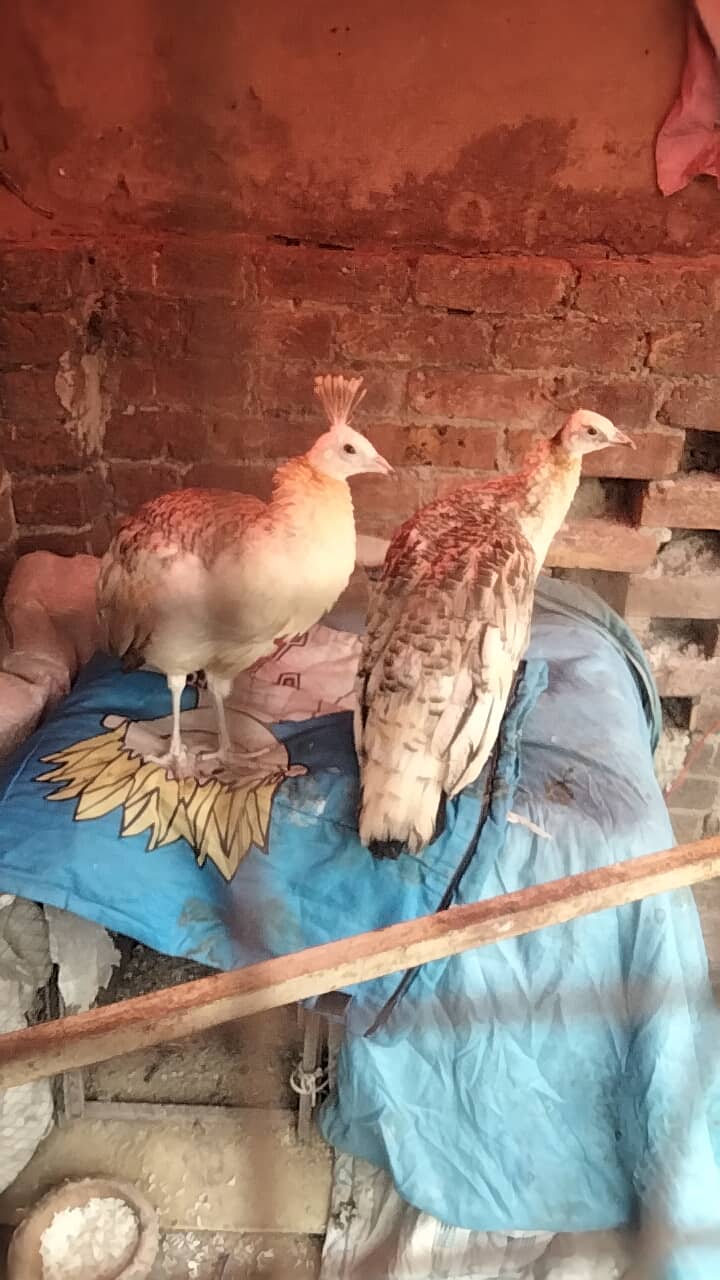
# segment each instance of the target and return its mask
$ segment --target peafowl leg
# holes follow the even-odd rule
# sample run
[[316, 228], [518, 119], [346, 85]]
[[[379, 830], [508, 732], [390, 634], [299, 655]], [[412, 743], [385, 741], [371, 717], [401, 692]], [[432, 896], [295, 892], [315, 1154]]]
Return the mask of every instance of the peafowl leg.
[[232, 689], [232, 680], [208, 673], [207, 678], [208, 688], [213, 700], [218, 724], [218, 745], [215, 751], [198, 753], [204, 767], [215, 762], [219, 769], [223, 766], [238, 766], [266, 754], [271, 748], [253, 752], [244, 752], [233, 745], [228, 729], [225, 708], [225, 702]]
[[216, 752], [207, 754], [206, 759], [216, 757], [221, 763], [229, 758], [232, 753], [233, 749], [228, 729], [225, 708], [225, 700], [229, 696], [232, 686], [232, 680], [207, 674], [208, 686], [214, 704], [218, 725], [218, 746]]
[[165, 768], [169, 775], [179, 780], [193, 775], [193, 758], [182, 742], [180, 729], [181, 699], [186, 683], [186, 674], [171, 674], [166, 677], [172, 700], [172, 731], [169, 751], [161, 756], [145, 756], [146, 762], [153, 763]]

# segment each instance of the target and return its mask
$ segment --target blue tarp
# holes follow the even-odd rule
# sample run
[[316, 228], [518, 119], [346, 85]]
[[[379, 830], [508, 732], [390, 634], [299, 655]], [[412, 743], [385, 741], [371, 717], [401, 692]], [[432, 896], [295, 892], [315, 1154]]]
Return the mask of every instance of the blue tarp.
[[[675, 1226], [720, 1229], [720, 1180], [717, 1159], [720, 1105], [705, 951], [690, 891], [644, 901], [427, 966], [418, 973], [380, 1030], [366, 1034], [397, 985], [400, 974], [354, 989], [335, 1097], [324, 1106], [320, 1123], [329, 1142], [389, 1169], [403, 1197], [448, 1223], [481, 1230], [591, 1230], [634, 1221], [644, 1206], [663, 1210]], [[148, 851], [148, 840], [201, 830], [223, 853], [229, 826], [249, 821], [238, 808], [215, 812], [179, 802], [172, 823], [159, 817], [162, 797], [146, 787], [122, 744], [123, 725], [168, 715], [164, 680], [147, 672], [123, 677], [115, 664], [99, 657], [84, 671], [71, 695], [0, 774], [0, 889], [74, 911], [168, 953], [227, 968], [436, 910], [478, 829], [483, 786], [472, 788], [449, 807], [447, 831], [423, 857], [375, 862], [360, 845], [355, 830], [357, 779], [349, 714], [273, 726], [292, 763], [308, 769], [256, 797], [249, 831], [265, 830], [267, 853], [253, 846], [229, 879], [220, 874], [221, 856], [200, 866], [183, 837]], [[673, 836], [651, 764], [659, 729], [659, 703], [643, 657], [624, 625], [594, 597], [564, 583], [545, 582], [539, 592], [531, 646], [516, 700], [506, 720], [489, 817], [452, 901], [473, 901], [669, 846]], [[685, 1255], [672, 1280], [711, 1280], [718, 1261]], [[528, 816], [551, 836], [546, 840], [504, 820], [509, 807]]]

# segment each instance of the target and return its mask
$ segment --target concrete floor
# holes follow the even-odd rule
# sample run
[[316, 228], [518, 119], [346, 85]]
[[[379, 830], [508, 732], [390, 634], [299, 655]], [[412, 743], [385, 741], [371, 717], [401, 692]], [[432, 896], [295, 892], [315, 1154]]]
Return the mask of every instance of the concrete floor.
[[160, 1254], [149, 1280], [248, 1280], [261, 1277], [269, 1280], [317, 1280], [323, 1237], [277, 1235], [265, 1234], [257, 1236], [247, 1234], [167, 1233], [162, 1237]]
[[[322, 1244], [322, 1236], [236, 1233], [184, 1232], [162, 1232], [160, 1242], [160, 1250], [149, 1280], [317, 1280]], [[0, 1280], [6, 1280], [5, 1257], [11, 1234], [10, 1229], [0, 1227]]]
[[[295, 1107], [297, 1100], [289, 1085], [289, 1076], [302, 1051], [302, 1034], [295, 1006], [279, 1009], [205, 1032], [201, 1038], [172, 1042], [91, 1067], [85, 1072], [85, 1089], [88, 1100], [249, 1107]], [[125, 944], [122, 968], [114, 976], [107, 991], [101, 994], [97, 1004], [107, 1004], [204, 976], [212, 971], [198, 965], [158, 954], [138, 943], [129, 948]]]
[[[161, 1251], [151, 1280], [243, 1280], [247, 1277], [308, 1280], [317, 1276], [330, 1192], [331, 1154], [319, 1138], [301, 1145], [295, 1134], [296, 1099], [287, 1080], [302, 1051], [302, 1035], [295, 1007], [274, 1011], [204, 1034], [201, 1038], [176, 1042], [101, 1064], [86, 1072], [87, 1115], [52, 1133], [13, 1186], [0, 1199], [0, 1223], [12, 1222], [49, 1187], [66, 1177], [113, 1173], [139, 1185], [158, 1209], [162, 1231]], [[122, 940], [123, 964], [98, 1003], [108, 1003], [201, 976], [208, 972], [197, 965], [169, 958]], [[220, 1116], [206, 1108], [226, 1108]]]

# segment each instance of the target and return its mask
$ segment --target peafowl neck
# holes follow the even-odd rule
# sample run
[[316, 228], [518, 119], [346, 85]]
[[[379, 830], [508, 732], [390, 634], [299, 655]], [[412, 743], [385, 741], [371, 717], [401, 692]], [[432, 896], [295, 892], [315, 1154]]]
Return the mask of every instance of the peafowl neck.
[[565, 521], [579, 484], [581, 472], [581, 457], [569, 453], [556, 439], [542, 442], [518, 476], [522, 495], [518, 503], [518, 520], [525, 535], [535, 551], [539, 570], [543, 563], [551, 543]]
[[349, 486], [346, 480], [329, 477], [316, 470], [306, 457], [291, 460], [278, 468], [274, 476], [272, 497], [267, 509], [266, 519], [273, 530], [292, 538], [298, 537], [300, 549], [310, 541], [327, 543], [329, 554], [337, 551], [345, 556], [351, 555], [354, 564], [355, 550], [355, 530], [353, 504]]

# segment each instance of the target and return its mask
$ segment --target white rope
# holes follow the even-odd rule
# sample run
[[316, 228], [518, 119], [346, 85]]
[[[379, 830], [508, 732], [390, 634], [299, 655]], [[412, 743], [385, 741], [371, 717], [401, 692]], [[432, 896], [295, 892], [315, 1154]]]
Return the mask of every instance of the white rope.
[[294, 1093], [301, 1097], [309, 1097], [311, 1107], [315, 1106], [319, 1095], [325, 1092], [329, 1086], [329, 1082], [327, 1070], [319, 1067], [311, 1071], [304, 1069], [302, 1063], [298, 1063], [291, 1073], [289, 1083]]
[[516, 824], [525, 827], [538, 837], [545, 839], [551, 839], [550, 835], [527, 817], [516, 813], [510, 810], [506, 815], [506, 819], [509, 824]]

